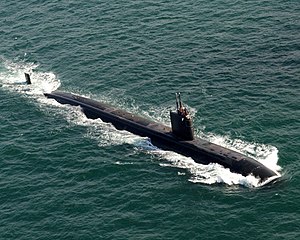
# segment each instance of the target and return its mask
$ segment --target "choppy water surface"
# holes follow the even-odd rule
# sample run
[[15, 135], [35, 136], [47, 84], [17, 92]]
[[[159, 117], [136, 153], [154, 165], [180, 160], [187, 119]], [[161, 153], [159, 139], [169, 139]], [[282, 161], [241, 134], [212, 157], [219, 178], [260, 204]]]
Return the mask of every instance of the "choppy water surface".
[[[0, 2], [1, 33], [0, 58], [0, 229], [0, 239], [238, 239], [298, 239], [300, 235], [299, 194], [299, 111], [300, 3], [296, 1], [234, 1], [148, 1], [116, 2], [104, 1], [83, 2], [77, 1], [34, 1]], [[174, 153], [161, 150], [152, 145], [148, 139], [115, 129], [111, 125], [98, 120], [87, 119], [78, 108], [61, 105], [44, 97], [43, 93], [58, 89], [67, 91], [101, 100], [154, 120], [169, 124], [168, 111], [174, 106], [174, 92], [179, 91], [193, 114], [196, 132], [198, 136], [255, 158], [281, 174], [280, 181], [270, 185], [262, 185], [252, 176], [243, 177], [215, 164], [206, 165], [196, 164], [190, 159]], [[24, 72], [31, 73], [33, 85], [25, 85]]]

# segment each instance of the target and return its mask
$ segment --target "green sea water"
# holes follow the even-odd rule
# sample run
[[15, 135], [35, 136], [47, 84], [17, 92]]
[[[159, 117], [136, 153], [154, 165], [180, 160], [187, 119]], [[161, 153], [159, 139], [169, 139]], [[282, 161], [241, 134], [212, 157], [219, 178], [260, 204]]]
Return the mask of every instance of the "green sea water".
[[[0, 235], [0, 239], [286, 239], [300, 239], [300, 152], [300, 2], [295, 0], [264, 1], [190, 1], [165, 0], [149, 1], [105, 1], [42, 0], [12, 1], [0, 2]], [[197, 136], [253, 157], [274, 170], [281, 176], [276, 183], [262, 185], [252, 176], [243, 177], [215, 164], [206, 165], [196, 164], [190, 159], [172, 152], [163, 151], [153, 146], [149, 140], [123, 131], [119, 131], [109, 124], [86, 118], [79, 108], [59, 104], [44, 97], [43, 93], [58, 89], [103, 101], [153, 120], [169, 125], [168, 113], [174, 106], [174, 93], [180, 91], [184, 101], [192, 113]], [[24, 71], [31, 74], [33, 85], [25, 85]]]

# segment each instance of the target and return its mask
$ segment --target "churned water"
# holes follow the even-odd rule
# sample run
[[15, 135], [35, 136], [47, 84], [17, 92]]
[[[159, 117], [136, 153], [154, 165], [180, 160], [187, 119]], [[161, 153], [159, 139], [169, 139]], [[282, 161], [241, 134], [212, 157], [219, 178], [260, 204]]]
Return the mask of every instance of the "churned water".
[[[1, 1], [0, 6], [0, 209], [0, 239], [300, 239], [300, 233], [300, 162], [300, 130], [300, 2], [295, 0], [265, 1], [167, 1], [163, 0], [153, 1], [51, 1], [30, 0], [26, 1]], [[57, 89], [72, 92], [106, 102], [153, 120], [169, 124], [168, 113], [174, 106], [174, 93], [180, 91], [193, 116], [196, 132], [198, 136], [255, 158], [282, 175], [274, 184], [261, 184], [252, 176], [243, 177], [216, 164], [202, 165], [173, 152], [163, 151], [152, 145], [148, 139], [115, 129], [112, 125], [96, 120], [87, 119], [78, 108], [60, 104], [43, 96], [43, 92], [50, 92]], [[29, 86], [25, 84], [24, 71], [31, 74], [33, 84]]]

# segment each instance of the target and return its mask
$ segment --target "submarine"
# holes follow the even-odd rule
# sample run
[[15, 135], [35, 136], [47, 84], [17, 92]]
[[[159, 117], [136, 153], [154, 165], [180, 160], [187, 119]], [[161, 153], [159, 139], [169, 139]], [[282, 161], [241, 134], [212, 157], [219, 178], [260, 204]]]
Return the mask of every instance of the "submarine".
[[[238, 173], [244, 176], [252, 175], [260, 179], [259, 182], [271, 182], [280, 177], [277, 173], [256, 160], [252, 158], [240, 153], [210, 142], [201, 138], [195, 137], [192, 118], [187, 109], [182, 103], [180, 93], [175, 93], [176, 105], [176, 109], [170, 111], [171, 127], [165, 125], [117, 108], [105, 103], [71, 93], [59, 91], [54, 91], [49, 93], [44, 93], [45, 97], [53, 99], [62, 104], [66, 104], [74, 106], [80, 106], [87, 118], [94, 119], [100, 118], [103, 122], [111, 123], [117, 130], [124, 130], [140, 136], [149, 138], [152, 144], [162, 149], [176, 152], [187, 157], [191, 157], [196, 163], [204, 164], [217, 163], [227, 168], [232, 172]], [[31, 84], [30, 74], [25, 73], [26, 84]]]
[[114, 107], [104, 103], [88, 98], [74, 94], [60, 91], [54, 91], [52, 92], [43, 94], [48, 98], [53, 99], [62, 104], [67, 104], [75, 106], [80, 106], [83, 112], [88, 118], [95, 119], [100, 118], [102, 121], [110, 123], [118, 130], [125, 130], [140, 136], [149, 138], [152, 144], [164, 150], [169, 150], [191, 158], [196, 162], [202, 164], [217, 163], [227, 168], [232, 172], [238, 173], [244, 176], [252, 175], [259, 179], [259, 182], [272, 181], [280, 176], [275, 172], [256, 160], [252, 158], [235, 151], [231, 150], [195, 136], [192, 122], [192, 118], [187, 109], [183, 104], [181, 100], [180, 93], [176, 93], [176, 109], [170, 111], [171, 127], [162, 124]]

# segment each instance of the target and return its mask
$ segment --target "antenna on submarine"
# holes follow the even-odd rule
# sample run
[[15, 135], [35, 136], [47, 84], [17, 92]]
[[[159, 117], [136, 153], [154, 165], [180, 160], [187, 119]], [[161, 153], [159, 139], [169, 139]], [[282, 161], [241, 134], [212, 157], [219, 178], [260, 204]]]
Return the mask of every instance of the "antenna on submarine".
[[26, 82], [28, 85], [32, 83], [31, 82], [30, 75], [28, 73], [24, 73], [25, 75]]
[[181, 102], [181, 97], [180, 92], [176, 93], [175, 92], [176, 100], [176, 105], [177, 113], [183, 116], [184, 117], [189, 117], [189, 113], [186, 107], [184, 107], [182, 101]]
[[176, 103], [176, 109], [178, 112], [179, 108], [178, 97], [178, 93], [175, 93]]
[[179, 105], [179, 110], [182, 111], [183, 109], [183, 104], [182, 104], [180, 92], [178, 93]]
[[176, 92], [178, 93], [175, 93], [176, 101], [176, 107], [177, 111], [180, 111], [178, 112], [182, 111], [183, 107], [183, 104], [182, 104], [180, 92]]

